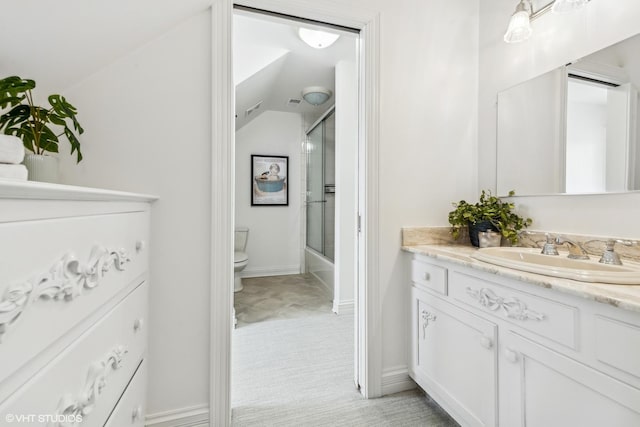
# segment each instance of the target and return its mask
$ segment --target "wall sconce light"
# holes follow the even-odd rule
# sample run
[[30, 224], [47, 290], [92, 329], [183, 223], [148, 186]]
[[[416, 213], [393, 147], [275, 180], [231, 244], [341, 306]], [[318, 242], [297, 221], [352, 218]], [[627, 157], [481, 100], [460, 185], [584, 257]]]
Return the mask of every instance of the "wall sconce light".
[[332, 91], [326, 88], [319, 86], [313, 86], [304, 88], [302, 92], [302, 96], [304, 100], [313, 105], [316, 106], [320, 105], [327, 101], [332, 95]]
[[523, 41], [527, 39], [531, 36], [532, 32], [530, 21], [533, 10], [530, 0], [521, 0], [517, 6], [515, 11], [510, 20], [507, 31], [504, 36], [504, 41], [508, 43], [515, 43]]
[[581, 8], [587, 4], [590, 0], [556, 0], [549, 3], [547, 5], [536, 11], [533, 10], [533, 6], [531, 0], [520, 0], [513, 15], [510, 20], [508, 28], [504, 36], [505, 43], [518, 43], [526, 40], [532, 35], [531, 21], [542, 15], [550, 10], [555, 13], [559, 13], [570, 12]]

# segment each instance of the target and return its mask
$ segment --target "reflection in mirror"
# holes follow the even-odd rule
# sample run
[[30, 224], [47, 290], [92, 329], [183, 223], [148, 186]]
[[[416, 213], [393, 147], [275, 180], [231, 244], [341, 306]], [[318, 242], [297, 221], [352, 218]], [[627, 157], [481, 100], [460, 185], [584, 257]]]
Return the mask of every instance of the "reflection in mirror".
[[638, 107], [640, 80], [640, 35], [590, 55], [565, 67], [562, 67], [499, 93], [497, 111], [497, 195], [504, 195], [514, 188], [519, 195], [567, 193], [571, 194], [617, 192], [640, 190], [640, 149], [637, 141], [640, 134], [640, 120]]

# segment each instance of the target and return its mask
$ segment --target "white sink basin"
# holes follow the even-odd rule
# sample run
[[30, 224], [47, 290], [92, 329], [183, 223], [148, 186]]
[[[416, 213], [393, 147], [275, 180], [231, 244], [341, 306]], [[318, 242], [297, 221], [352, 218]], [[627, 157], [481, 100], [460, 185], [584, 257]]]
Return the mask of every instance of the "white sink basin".
[[540, 249], [534, 248], [506, 247], [480, 248], [472, 257], [481, 261], [518, 270], [550, 276], [586, 282], [592, 282], [629, 285], [640, 285], [640, 264], [627, 261], [621, 266], [598, 263], [598, 257], [594, 257], [590, 260], [576, 260], [567, 258], [567, 253], [562, 253], [558, 256], [540, 254]]

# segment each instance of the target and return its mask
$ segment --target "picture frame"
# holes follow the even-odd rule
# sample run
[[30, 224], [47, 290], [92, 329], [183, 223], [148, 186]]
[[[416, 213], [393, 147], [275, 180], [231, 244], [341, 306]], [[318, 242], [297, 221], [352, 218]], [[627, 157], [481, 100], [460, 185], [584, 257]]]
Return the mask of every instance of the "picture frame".
[[251, 206], [288, 206], [288, 166], [289, 156], [267, 155], [254, 155], [251, 155]]

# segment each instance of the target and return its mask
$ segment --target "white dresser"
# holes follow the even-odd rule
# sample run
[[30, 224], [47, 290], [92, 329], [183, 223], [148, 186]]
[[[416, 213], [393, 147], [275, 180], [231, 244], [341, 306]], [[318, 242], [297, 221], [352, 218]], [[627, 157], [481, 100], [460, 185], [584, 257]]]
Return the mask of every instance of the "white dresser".
[[41, 426], [144, 426], [146, 383], [147, 318], [150, 211], [151, 196], [39, 183], [11, 183], [0, 180], [0, 425]]

